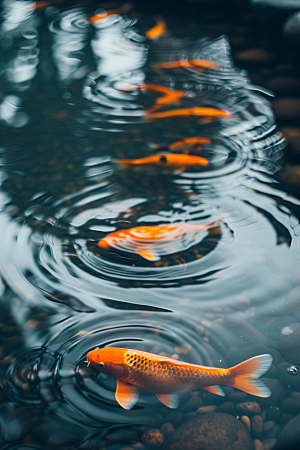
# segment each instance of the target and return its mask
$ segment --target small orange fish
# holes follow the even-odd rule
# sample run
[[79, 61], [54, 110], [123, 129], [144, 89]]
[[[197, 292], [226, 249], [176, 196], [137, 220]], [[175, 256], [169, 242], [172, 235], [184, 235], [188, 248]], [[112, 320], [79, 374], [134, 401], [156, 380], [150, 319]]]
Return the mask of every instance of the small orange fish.
[[147, 39], [151, 40], [155, 40], [166, 34], [166, 22], [160, 17], [158, 18], [156, 18], [156, 25], [149, 30], [147, 31], [145, 35]]
[[193, 107], [195, 108], [178, 109], [167, 111], [149, 113], [145, 112], [146, 118], [148, 120], [164, 118], [168, 117], [183, 116], [202, 116], [211, 118], [214, 117], [231, 117], [231, 113], [228, 111], [215, 108], [203, 107]]
[[[207, 229], [215, 224], [216, 221], [204, 224], [170, 224], [150, 226], [142, 226], [119, 230], [109, 234], [98, 242], [98, 246], [107, 249], [115, 248], [129, 252], [133, 252], [150, 261], [159, 261], [161, 256], [178, 252], [186, 248], [186, 244], [182, 244], [183, 238], [190, 232], [190, 244], [196, 245], [196, 236], [199, 231]], [[178, 245], [174, 247], [174, 242]]]
[[201, 59], [183, 59], [183, 60], [160, 62], [154, 64], [154, 67], [161, 69], [168, 69], [184, 67], [186, 68], [193, 67], [197, 67], [203, 69], [215, 69], [219, 68], [219, 64], [213, 61]]
[[184, 138], [184, 139], [173, 142], [168, 145], [168, 149], [176, 151], [180, 150], [184, 150], [187, 148], [192, 147], [197, 150], [201, 150], [202, 148], [202, 144], [210, 144], [211, 142], [212, 141], [208, 138], [200, 137], [191, 137], [187, 138]]
[[64, 1], [62, 0], [54, 0], [50, 1], [50, 0], [48, 1], [40, 1], [32, 3], [28, 8], [31, 10], [39, 9], [44, 8], [53, 4], [58, 3]]
[[162, 153], [162, 154], [136, 159], [115, 159], [114, 162], [121, 164], [120, 169], [127, 169], [132, 166], [136, 166], [140, 168], [144, 166], [149, 167], [156, 167], [161, 168], [168, 172], [176, 171], [176, 173], [180, 173], [184, 171], [189, 167], [202, 166], [208, 166], [208, 160], [202, 157], [198, 156], [181, 154], [169, 153]]
[[115, 15], [119, 15], [127, 13], [132, 7], [132, 5], [128, 3], [127, 3], [122, 6], [121, 7], [109, 10], [104, 10], [93, 16], [89, 18], [89, 23], [91, 24], [95, 23], [100, 20], [102, 20], [109, 16]]
[[[181, 101], [179, 100], [186, 95], [186, 91], [175, 91], [165, 86], [152, 83], [144, 83], [142, 84], [130, 89], [130, 90], [137, 89], [142, 89], [154, 91], [162, 93], [164, 95], [156, 100], [154, 106], [145, 111], [149, 113], [156, 110], [160, 108], [166, 104], [177, 104]], [[122, 90], [123, 92], [127, 92], [129, 90]]]
[[132, 408], [138, 400], [139, 395], [138, 388], [154, 393], [161, 402], [170, 408], [176, 408], [179, 404], [179, 398], [178, 393], [189, 390], [198, 389], [204, 389], [212, 393], [223, 396], [225, 395], [219, 384], [232, 386], [252, 395], [263, 397], [269, 397], [271, 393], [270, 389], [258, 378], [268, 371], [272, 363], [272, 355], [265, 354], [251, 358], [233, 367], [227, 369], [191, 364], [166, 357], [136, 350], [121, 348], [108, 347], [92, 350], [87, 355], [87, 362], [98, 370], [107, 374], [117, 380], [115, 397], [120, 406], [128, 410]]

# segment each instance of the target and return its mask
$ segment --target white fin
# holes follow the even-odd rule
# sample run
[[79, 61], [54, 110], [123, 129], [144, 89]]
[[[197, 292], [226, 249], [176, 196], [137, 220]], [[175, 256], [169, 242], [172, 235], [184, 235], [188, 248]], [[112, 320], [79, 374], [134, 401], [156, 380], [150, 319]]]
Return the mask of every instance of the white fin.
[[225, 394], [221, 387], [219, 385], [216, 385], [212, 386], [202, 387], [201, 389], [207, 390], [207, 391], [217, 395], [224, 396], [225, 396]]
[[115, 394], [115, 397], [120, 406], [127, 410], [131, 409], [137, 402], [139, 397], [139, 393], [137, 388], [134, 386], [128, 383], [118, 380], [117, 381], [117, 386]]

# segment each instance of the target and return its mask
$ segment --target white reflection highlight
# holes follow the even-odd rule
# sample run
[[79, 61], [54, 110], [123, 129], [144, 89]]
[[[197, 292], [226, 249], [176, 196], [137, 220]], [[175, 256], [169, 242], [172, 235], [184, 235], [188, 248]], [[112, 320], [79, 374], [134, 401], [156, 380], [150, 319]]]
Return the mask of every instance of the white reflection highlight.
[[57, 19], [49, 26], [50, 30], [53, 34], [53, 42], [52, 49], [54, 62], [57, 68], [58, 74], [58, 78], [62, 81], [70, 81], [83, 78], [86, 74], [87, 70], [83, 65], [84, 55], [84, 50], [86, 46], [87, 39], [87, 35], [89, 28], [87, 18], [83, 11], [79, 8], [67, 11], [59, 15]]
[[3, 0], [3, 10], [2, 15], [4, 19], [2, 25], [2, 30], [5, 34], [5, 32], [11, 32], [16, 29], [22, 24], [28, 20], [28, 19], [34, 15], [31, 9], [32, 1], [8, 0]]
[[21, 99], [14, 95], [7, 95], [0, 104], [0, 120], [8, 125], [12, 126], [17, 128], [25, 126], [28, 122], [29, 118], [28, 114], [21, 110]]

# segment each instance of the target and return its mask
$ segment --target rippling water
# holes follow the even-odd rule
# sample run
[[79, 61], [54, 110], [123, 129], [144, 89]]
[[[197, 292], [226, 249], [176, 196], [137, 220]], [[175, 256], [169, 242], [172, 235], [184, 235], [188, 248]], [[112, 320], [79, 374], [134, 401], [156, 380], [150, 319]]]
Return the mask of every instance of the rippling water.
[[[86, 365], [86, 353], [98, 346], [126, 347], [175, 357], [192, 363], [225, 367], [232, 351], [242, 348], [247, 355], [255, 344], [270, 348], [277, 337], [270, 333], [266, 324], [290, 313], [286, 311], [286, 297], [298, 283], [299, 239], [299, 200], [284, 192], [274, 180], [285, 144], [279, 132], [266, 94], [250, 83], [245, 72], [234, 67], [227, 38], [193, 40], [177, 38], [175, 29], [155, 41], [148, 41], [135, 13], [115, 14], [91, 24], [88, 19], [95, 13], [94, 4], [72, 6], [58, 3], [34, 9], [30, 1], [3, 1], [1, 28], [1, 148], [2, 210], [0, 215], [2, 283], [0, 364], [2, 448], [64, 448], [95, 448], [103, 442], [113, 449], [140, 439], [144, 424], [158, 426], [168, 414], [153, 395], [143, 393], [136, 407], [130, 411], [123, 411], [114, 399], [115, 381]], [[118, 230], [128, 234], [133, 227], [202, 225], [201, 229], [168, 234], [159, 245], [155, 240], [148, 245], [158, 256], [151, 261], [138, 253], [140, 243], [133, 238], [116, 240], [113, 246], [104, 248], [98, 245], [100, 240]], [[182, 116], [153, 119], [146, 113], [163, 94], [143, 87], [147, 82], [185, 93], [178, 104], [164, 104], [160, 110], [165, 112], [198, 107], [229, 111], [231, 117]], [[175, 151], [206, 158], [209, 165], [178, 171], [149, 165], [125, 167], [114, 160], [122, 158], [136, 159]], [[213, 61], [219, 63], [216, 69], [201, 70], [195, 66], [161, 69], [156, 63], [181, 59]], [[182, 144], [172, 151], [172, 142], [192, 137], [204, 138], [201, 145]], [[289, 355], [281, 355], [290, 363]]]

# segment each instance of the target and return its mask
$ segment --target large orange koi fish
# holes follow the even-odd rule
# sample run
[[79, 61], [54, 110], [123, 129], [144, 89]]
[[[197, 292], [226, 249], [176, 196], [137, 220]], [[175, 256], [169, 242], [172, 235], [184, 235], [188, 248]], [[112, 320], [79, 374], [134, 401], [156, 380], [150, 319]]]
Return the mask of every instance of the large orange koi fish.
[[166, 357], [136, 350], [121, 348], [108, 347], [92, 350], [87, 355], [87, 361], [96, 369], [109, 375], [117, 380], [117, 385], [115, 397], [120, 406], [128, 410], [132, 408], [138, 400], [138, 388], [154, 393], [162, 403], [170, 408], [176, 408], [179, 404], [179, 392], [195, 389], [203, 389], [218, 395], [225, 395], [219, 384], [231, 386], [253, 395], [261, 397], [269, 397], [271, 393], [270, 389], [258, 378], [268, 371], [272, 363], [272, 355], [265, 354], [251, 358], [233, 367], [227, 369], [191, 364]]
[[231, 117], [232, 114], [228, 111], [215, 108], [207, 107], [195, 107], [191, 108], [177, 109], [166, 111], [156, 112], [152, 112], [148, 113], [145, 110], [145, 115], [147, 120], [157, 119], [169, 117], [182, 116], [202, 116], [212, 118], [217, 117]]
[[216, 221], [204, 224], [172, 224], [149, 226], [142, 226], [116, 231], [109, 234], [98, 242], [99, 246], [105, 249], [117, 248], [117, 249], [129, 252], [133, 252], [150, 261], [159, 261], [160, 257], [169, 254], [175, 253], [182, 250], [182, 239], [190, 232], [190, 244], [197, 244], [196, 235], [200, 230], [204, 230], [214, 225]]
[[209, 161], [205, 158], [198, 156], [182, 154], [170, 153], [160, 153], [162, 154], [154, 155], [147, 157], [135, 159], [115, 159], [114, 162], [119, 163], [121, 169], [127, 169], [133, 166], [142, 167], [158, 167], [170, 172], [173, 171], [180, 173], [184, 171], [188, 168], [199, 166], [207, 166]]

